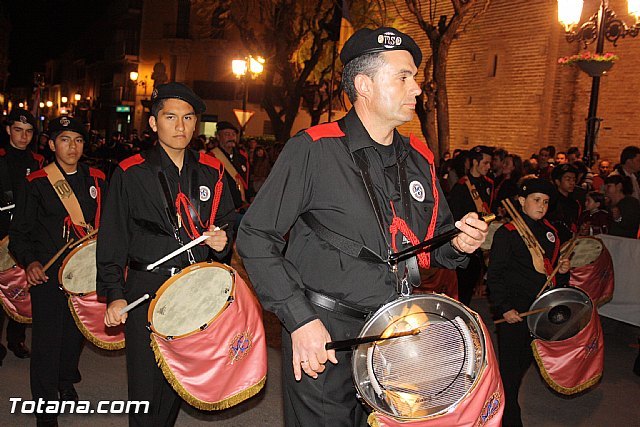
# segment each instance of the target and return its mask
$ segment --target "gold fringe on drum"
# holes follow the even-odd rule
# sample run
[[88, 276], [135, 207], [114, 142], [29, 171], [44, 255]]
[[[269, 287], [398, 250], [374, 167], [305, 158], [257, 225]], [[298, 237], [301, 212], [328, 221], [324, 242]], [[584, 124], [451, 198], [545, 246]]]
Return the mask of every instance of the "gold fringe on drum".
[[532, 343], [533, 354], [540, 371], [541, 375], [547, 384], [554, 390], [559, 393], [566, 395], [570, 395], [579, 393], [588, 389], [599, 382], [602, 376], [602, 373], [597, 373], [594, 377], [575, 387], [564, 387], [555, 382], [550, 376], [544, 367], [542, 358], [538, 352], [536, 346]]
[[106, 342], [98, 338], [83, 324], [78, 315], [73, 305], [72, 296], [67, 298], [69, 308], [73, 317], [75, 324], [86, 339], [93, 344], [98, 347], [105, 350], [120, 350], [125, 348], [125, 340], [114, 342]]
[[156, 361], [163, 373], [169, 383], [182, 399], [195, 408], [203, 410], [221, 410], [234, 406], [255, 395], [263, 388], [266, 381], [266, 376], [262, 377], [258, 382], [241, 391], [222, 400], [215, 402], [206, 402], [194, 396], [187, 391], [176, 377], [163, 356], [158, 346], [155, 335], [151, 334], [151, 347], [154, 353]]
[[32, 323], [32, 319], [28, 317], [26, 317], [14, 312], [8, 308], [5, 304], [4, 300], [0, 297], [0, 304], [7, 315], [13, 320], [19, 323], [27, 324], [31, 324]]

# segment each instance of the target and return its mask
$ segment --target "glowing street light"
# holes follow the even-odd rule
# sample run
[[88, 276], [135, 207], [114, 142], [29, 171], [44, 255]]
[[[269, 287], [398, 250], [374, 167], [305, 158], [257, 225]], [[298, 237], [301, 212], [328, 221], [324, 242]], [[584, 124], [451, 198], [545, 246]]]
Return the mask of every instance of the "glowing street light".
[[45, 103], [41, 101], [40, 103], [39, 101], [39, 108], [43, 108], [45, 107]]
[[53, 102], [49, 100], [50, 101], [46, 101], [46, 107], [51, 108], [53, 106]]
[[64, 105], [65, 104], [68, 102], [68, 97], [64, 96], [61, 97], [61, 101]]
[[80, 93], [75, 93], [74, 98], [76, 102], [79, 102], [81, 100], [82, 96]]
[[[232, 60], [232, 71], [235, 76], [242, 81], [244, 88], [244, 92], [242, 106], [242, 110], [246, 115], [246, 108], [248, 100], [248, 96], [249, 80], [258, 77], [264, 70], [265, 59], [260, 56], [254, 57], [250, 55], [242, 59], [238, 59]], [[241, 127], [241, 131], [240, 138], [244, 132], [246, 122]]]

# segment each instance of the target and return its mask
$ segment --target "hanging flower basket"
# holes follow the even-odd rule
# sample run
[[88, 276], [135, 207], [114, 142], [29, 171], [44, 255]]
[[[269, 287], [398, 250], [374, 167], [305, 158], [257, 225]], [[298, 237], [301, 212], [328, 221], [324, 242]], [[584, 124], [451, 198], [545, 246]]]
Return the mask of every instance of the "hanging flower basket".
[[591, 77], [598, 77], [602, 75], [613, 67], [615, 61], [620, 58], [616, 55], [611, 53], [607, 53], [602, 55], [589, 52], [584, 52], [584, 53], [561, 58], [559, 58], [558, 63], [562, 65], [575, 65]]

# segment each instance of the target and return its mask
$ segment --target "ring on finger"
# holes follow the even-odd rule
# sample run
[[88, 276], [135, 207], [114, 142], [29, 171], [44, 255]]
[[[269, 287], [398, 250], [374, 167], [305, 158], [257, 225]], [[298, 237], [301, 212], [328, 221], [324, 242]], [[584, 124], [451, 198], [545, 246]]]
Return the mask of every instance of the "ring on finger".
[[310, 362], [307, 360], [303, 360], [299, 363], [303, 364], [307, 364]]

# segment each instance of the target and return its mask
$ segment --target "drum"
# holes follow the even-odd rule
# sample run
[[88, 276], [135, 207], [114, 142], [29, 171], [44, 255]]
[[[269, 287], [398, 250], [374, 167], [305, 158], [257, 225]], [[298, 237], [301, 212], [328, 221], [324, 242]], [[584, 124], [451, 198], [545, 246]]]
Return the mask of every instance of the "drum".
[[551, 308], [547, 311], [529, 316], [527, 320], [530, 331], [537, 338], [532, 341], [531, 345], [536, 362], [544, 379], [551, 388], [560, 393], [569, 395], [581, 392], [597, 383], [601, 377], [604, 363], [604, 346], [602, 330], [597, 310], [593, 309], [593, 304], [588, 295], [579, 288], [555, 288], [540, 296], [531, 306], [531, 310], [539, 308]]
[[452, 426], [463, 425], [500, 425], [503, 411], [504, 395], [493, 348], [487, 331], [479, 316], [460, 303], [444, 295], [427, 294], [402, 297], [382, 307], [365, 323], [360, 336], [380, 335], [385, 336], [418, 328], [419, 334], [360, 345], [353, 351], [352, 370], [355, 384], [359, 397], [373, 410], [372, 415], [378, 425], [391, 426], [409, 425], [413, 426], [432, 425]]
[[598, 307], [612, 299], [614, 289], [614, 274], [613, 263], [609, 252], [601, 240], [593, 237], [579, 237], [576, 242], [576, 246], [571, 260], [570, 281], [570, 285], [584, 290]]
[[9, 238], [7, 235], [0, 243], [0, 304], [9, 317], [17, 322], [28, 324], [32, 322], [31, 300], [25, 271], [15, 261], [9, 251]]
[[166, 281], [158, 290], [149, 307], [148, 316], [152, 347], [159, 365], [168, 381], [181, 397], [194, 407], [205, 410], [224, 409], [243, 401], [259, 392], [263, 387], [266, 380], [266, 342], [262, 320], [262, 309], [252, 292], [231, 267], [214, 262], [204, 262], [191, 265]]
[[108, 350], [119, 350], [125, 347], [124, 325], [119, 325], [115, 327], [107, 327], [104, 323], [104, 317], [106, 309], [106, 301], [98, 296], [96, 292], [96, 254], [97, 240], [88, 240], [74, 248], [64, 259], [58, 275], [60, 285], [68, 297], [68, 305], [77, 326], [88, 341], [101, 348]]

